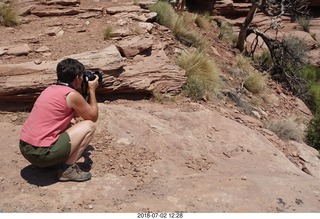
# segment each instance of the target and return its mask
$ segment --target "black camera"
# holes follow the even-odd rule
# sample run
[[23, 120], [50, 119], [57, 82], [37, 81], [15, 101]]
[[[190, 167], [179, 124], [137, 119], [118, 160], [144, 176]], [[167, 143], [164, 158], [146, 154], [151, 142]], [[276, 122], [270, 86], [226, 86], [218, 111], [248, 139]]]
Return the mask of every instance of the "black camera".
[[98, 81], [100, 85], [102, 82], [102, 75], [100, 71], [98, 71], [98, 70], [93, 73], [92, 72], [87, 70], [88, 71], [85, 71], [83, 75], [84, 81], [86, 81], [86, 76], [90, 82], [91, 81], [95, 80], [96, 76], [99, 77]]
[[[98, 70], [93, 73], [92, 72], [87, 70], [88, 71], [85, 71], [83, 75], [82, 92], [83, 97], [86, 98], [88, 97], [88, 85], [88, 81], [93, 81], [97, 76], [99, 79], [98, 78], [99, 86], [102, 82], [102, 75], [100, 71], [98, 71]], [[87, 79], [85, 78], [88, 78], [88, 80], [87, 82]]]

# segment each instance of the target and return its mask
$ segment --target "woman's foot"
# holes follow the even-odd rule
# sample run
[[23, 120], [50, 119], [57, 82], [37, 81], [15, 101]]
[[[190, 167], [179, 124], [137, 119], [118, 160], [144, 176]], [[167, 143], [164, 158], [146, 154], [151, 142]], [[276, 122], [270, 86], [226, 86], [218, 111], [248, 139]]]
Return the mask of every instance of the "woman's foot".
[[72, 164], [72, 165], [68, 167], [68, 168], [63, 171], [64, 170], [60, 170], [58, 175], [59, 177], [59, 181], [65, 182], [68, 181], [72, 181], [81, 182], [86, 181], [91, 179], [91, 175], [89, 172], [85, 172], [81, 170], [77, 164]]

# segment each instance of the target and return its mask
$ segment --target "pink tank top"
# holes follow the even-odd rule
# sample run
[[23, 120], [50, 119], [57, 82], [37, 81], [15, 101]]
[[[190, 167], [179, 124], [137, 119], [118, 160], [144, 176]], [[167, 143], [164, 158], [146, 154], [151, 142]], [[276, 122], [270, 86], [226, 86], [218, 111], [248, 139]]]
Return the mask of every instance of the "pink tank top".
[[44, 90], [37, 99], [29, 116], [23, 125], [20, 137], [21, 140], [32, 145], [40, 147], [48, 147], [54, 143], [58, 138], [60, 134], [66, 130], [74, 116], [74, 109], [68, 108], [66, 98], [67, 94], [75, 90], [69, 87], [60, 85], [52, 85]]

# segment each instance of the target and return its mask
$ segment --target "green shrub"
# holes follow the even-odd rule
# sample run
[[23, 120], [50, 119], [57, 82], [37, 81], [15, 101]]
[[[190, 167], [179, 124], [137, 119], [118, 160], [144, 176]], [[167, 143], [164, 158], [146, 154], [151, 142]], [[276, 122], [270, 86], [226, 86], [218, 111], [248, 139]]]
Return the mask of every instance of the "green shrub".
[[319, 67], [314, 66], [310, 65], [306, 65], [300, 69], [299, 77], [303, 78], [306, 82], [307, 92], [304, 96], [303, 100], [308, 106], [311, 110], [312, 112], [316, 113], [320, 113], [320, 85], [318, 82], [320, 78], [320, 71]]
[[273, 132], [280, 138], [284, 140], [291, 140], [302, 141], [304, 136], [304, 132], [303, 130], [299, 128], [299, 124], [292, 118], [287, 118], [289, 119], [284, 119], [267, 122], [265, 125], [265, 127]]
[[18, 17], [16, 11], [10, 6], [6, 4], [0, 4], [0, 25], [10, 27], [18, 25]]
[[315, 148], [319, 150], [320, 150], [320, 114], [316, 114], [310, 121], [307, 127], [306, 134], [306, 143]]
[[192, 53], [182, 53], [178, 58], [178, 65], [182, 68], [186, 70], [187, 82], [183, 88], [184, 92], [191, 98], [195, 100], [200, 100], [198, 99], [204, 98], [209, 99], [216, 95], [218, 89], [220, 84], [220, 80], [219, 76], [220, 74], [220, 70], [215, 63], [214, 60], [212, 60], [206, 55], [202, 52], [196, 51]]
[[315, 84], [310, 85], [308, 92], [309, 92], [309, 98], [307, 102], [307, 104], [311, 110], [312, 111], [315, 113], [320, 113], [320, 85], [315, 83]]
[[202, 80], [200, 76], [190, 76], [187, 80], [187, 82], [183, 89], [184, 94], [191, 98], [193, 100], [199, 100], [205, 97], [206, 92], [205, 83], [203, 79]]
[[273, 79], [283, 84], [284, 87], [290, 91], [295, 95], [303, 99], [303, 95], [306, 93], [309, 84], [306, 79], [301, 76], [301, 71], [306, 64], [308, 60], [308, 56], [307, 52], [309, 49], [303, 41], [298, 38], [293, 36], [289, 36], [284, 38], [279, 44], [279, 48], [272, 51], [274, 56], [273, 59], [275, 65], [271, 73]]
[[257, 67], [258, 68], [262, 70], [268, 70], [272, 68], [273, 66], [273, 61], [270, 53], [269, 50], [264, 50], [263, 52], [258, 55], [255, 55], [254, 57], [254, 61]]
[[300, 73], [301, 77], [305, 79], [310, 83], [314, 83], [318, 81], [320, 78], [320, 68], [316, 66], [312, 65], [306, 65], [301, 68]]

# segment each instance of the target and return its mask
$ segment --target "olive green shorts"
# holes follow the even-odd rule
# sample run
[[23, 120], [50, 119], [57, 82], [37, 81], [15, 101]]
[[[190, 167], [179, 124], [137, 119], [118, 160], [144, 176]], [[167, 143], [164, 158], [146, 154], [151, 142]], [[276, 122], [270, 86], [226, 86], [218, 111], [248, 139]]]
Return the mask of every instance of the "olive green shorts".
[[71, 149], [71, 143], [69, 135], [65, 132], [64, 132], [62, 133], [61, 133], [58, 139], [54, 144], [49, 147], [37, 147], [29, 144], [21, 140], [19, 145], [22, 155], [33, 165], [41, 168], [48, 167], [58, 164], [64, 163], [67, 159], [69, 156]]

